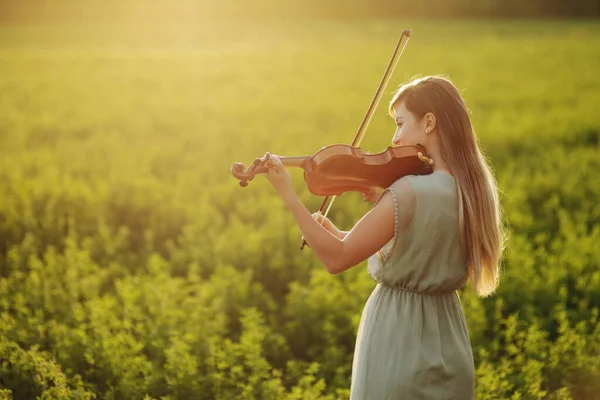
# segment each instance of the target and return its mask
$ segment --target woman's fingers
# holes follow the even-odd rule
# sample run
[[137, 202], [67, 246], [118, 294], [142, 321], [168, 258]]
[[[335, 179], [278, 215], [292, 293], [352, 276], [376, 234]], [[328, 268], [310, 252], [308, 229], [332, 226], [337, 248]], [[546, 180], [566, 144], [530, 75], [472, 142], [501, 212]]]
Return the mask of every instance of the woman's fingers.
[[327, 218], [319, 211], [316, 212], [312, 214], [313, 218], [322, 224], [324, 224], [327, 220]]
[[270, 160], [274, 168], [277, 172], [281, 172], [285, 168], [282, 163], [279, 157], [275, 155], [271, 155]]
[[285, 168], [282, 163], [279, 157], [275, 155], [271, 155], [271, 154], [267, 152], [265, 156], [266, 161], [266, 165], [268, 168], [273, 170], [277, 172], [280, 172]]
[[329, 221], [327, 217], [326, 217], [320, 212], [316, 212], [312, 214], [313, 218], [328, 230], [329, 230], [331, 226], [331, 222]]

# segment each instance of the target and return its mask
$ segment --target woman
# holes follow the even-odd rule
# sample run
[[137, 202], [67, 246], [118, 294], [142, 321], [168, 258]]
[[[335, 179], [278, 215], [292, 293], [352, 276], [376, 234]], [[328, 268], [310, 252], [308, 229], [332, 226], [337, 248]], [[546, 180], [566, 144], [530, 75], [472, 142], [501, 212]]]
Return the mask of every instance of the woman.
[[474, 370], [472, 350], [461, 304], [457, 292], [469, 280], [480, 297], [491, 295], [498, 285], [499, 261], [504, 245], [497, 188], [494, 178], [478, 146], [465, 103], [455, 86], [444, 77], [432, 76], [412, 81], [400, 87], [394, 95], [389, 108], [397, 126], [393, 140], [394, 145], [422, 144], [434, 161], [432, 174], [420, 176], [405, 176], [383, 191], [372, 209], [348, 232], [341, 232], [328, 219], [321, 224], [306, 209], [295, 194], [287, 171], [276, 156], [271, 157], [267, 178], [279, 193], [294, 216], [305, 240], [330, 273], [340, 273], [368, 259], [368, 272], [377, 283], [364, 308], [358, 330], [352, 370], [351, 399], [474, 399]]

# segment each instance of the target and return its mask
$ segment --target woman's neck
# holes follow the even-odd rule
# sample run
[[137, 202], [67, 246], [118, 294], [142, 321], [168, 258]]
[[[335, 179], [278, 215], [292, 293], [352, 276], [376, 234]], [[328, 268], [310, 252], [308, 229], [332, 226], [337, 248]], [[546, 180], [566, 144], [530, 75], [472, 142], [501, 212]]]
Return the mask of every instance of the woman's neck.
[[452, 175], [452, 172], [441, 156], [441, 152], [439, 146], [439, 142], [435, 140], [427, 147], [427, 152], [429, 157], [434, 161], [432, 168], [435, 171], [442, 171]]

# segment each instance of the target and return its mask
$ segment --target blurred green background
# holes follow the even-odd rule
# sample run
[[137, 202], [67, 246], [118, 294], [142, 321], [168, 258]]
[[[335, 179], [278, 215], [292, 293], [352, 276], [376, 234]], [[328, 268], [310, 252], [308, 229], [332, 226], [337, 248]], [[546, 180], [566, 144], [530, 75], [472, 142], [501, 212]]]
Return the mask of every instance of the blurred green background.
[[[498, 179], [510, 238], [497, 294], [479, 300], [468, 286], [460, 292], [475, 355], [478, 399], [598, 399], [600, 391], [600, 226], [600, 111], [600, 27], [598, 2], [403, 1], [259, 2], [143, 2], [0, 1], [0, 399], [348, 399], [355, 334], [363, 306], [374, 285], [362, 264], [340, 275], [329, 275], [308, 249], [299, 252], [300, 233], [277, 194], [260, 176], [243, 190], [229, 172], [233, 162], [249, 163], [266, 152], [283, 155], [308, 155], [329, 144], [350, 142], [367, 108], [403, 29], [414, 30], [362, 143], [365, 151], [377, 152], [389, 145], [395, 128], [386, 111], [393, 89], [411, 77], [442, 73], [453, 80], [467, 101], [477, 135]], [[370, 208], [357, 193], [346, 193], [337, 200], [329, 217], [342, 229], [349, 229]], [[300, 171], [293, 170], [294, 185], [308, 209], [316, 210], [322, 200], [307, 191]]]

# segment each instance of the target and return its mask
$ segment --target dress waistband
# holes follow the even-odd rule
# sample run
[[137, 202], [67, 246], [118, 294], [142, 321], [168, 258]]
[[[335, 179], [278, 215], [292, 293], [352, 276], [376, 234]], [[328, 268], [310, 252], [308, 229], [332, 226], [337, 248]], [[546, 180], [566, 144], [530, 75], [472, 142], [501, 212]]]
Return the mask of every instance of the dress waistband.
[[435, 296], [452, 294], [456, 292], [456, 290], [449, 290], [431, 291], [427, 291], [401, 286], [397, 284], [392, 284], [382, 281], [377, 281], [377, 284], [387, 287], [391, 289], [407, 292], [423, 295], [431, 295]]

